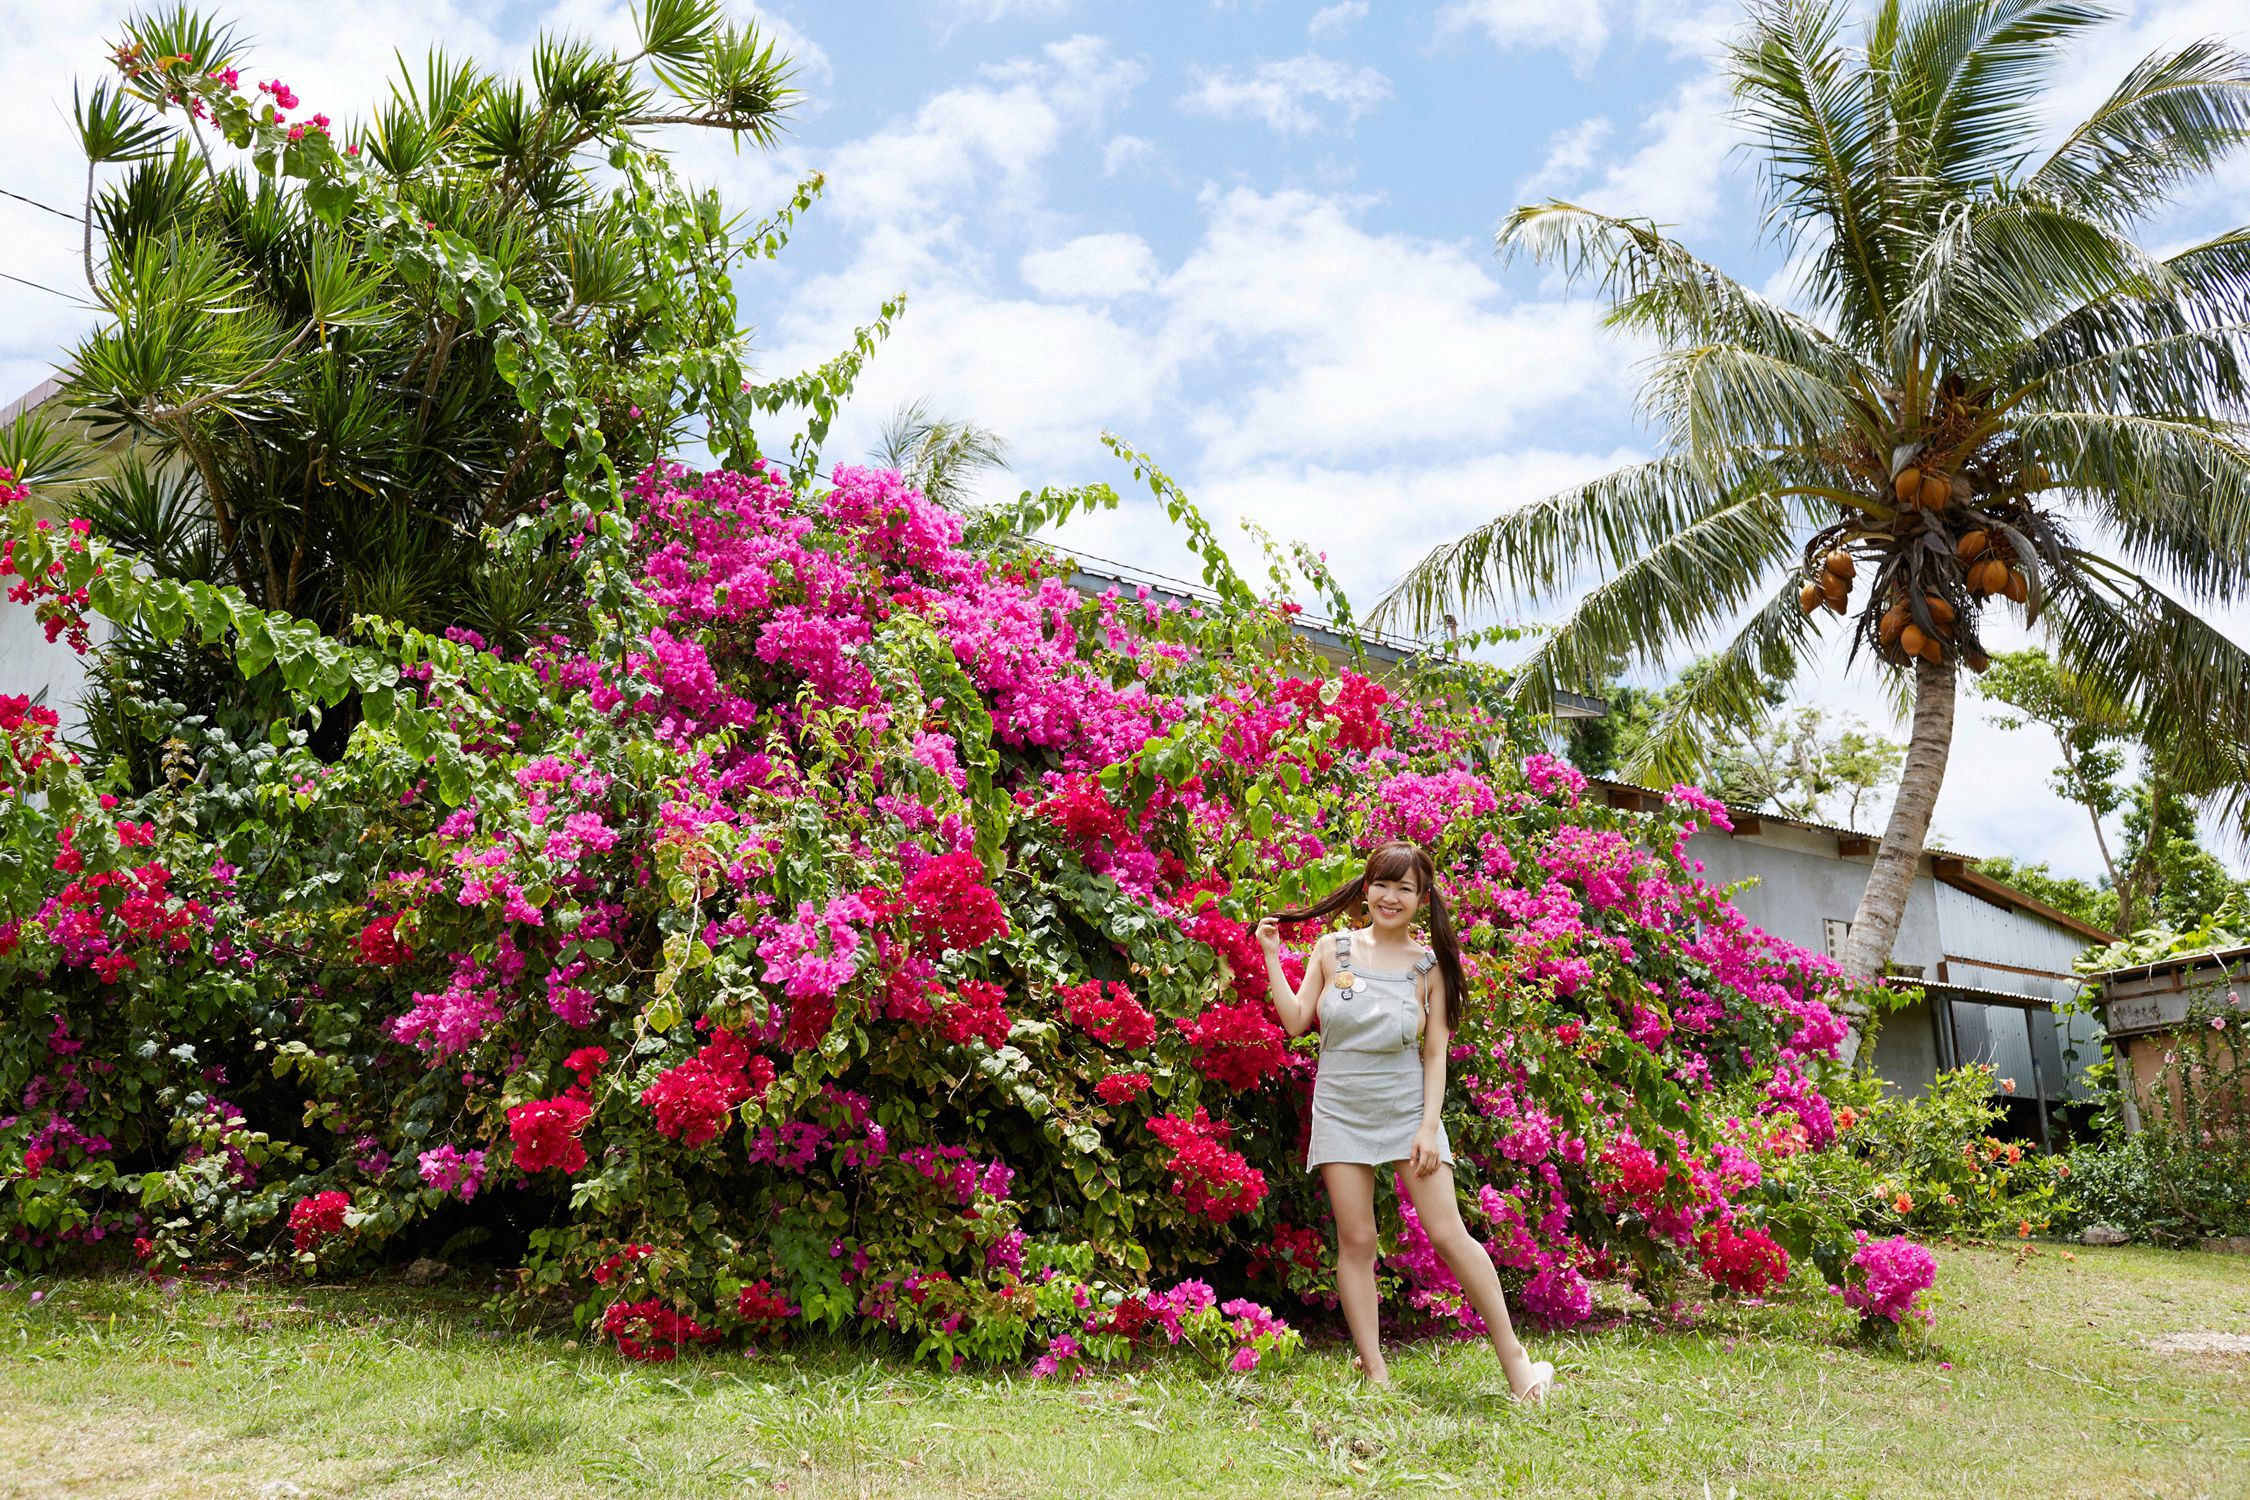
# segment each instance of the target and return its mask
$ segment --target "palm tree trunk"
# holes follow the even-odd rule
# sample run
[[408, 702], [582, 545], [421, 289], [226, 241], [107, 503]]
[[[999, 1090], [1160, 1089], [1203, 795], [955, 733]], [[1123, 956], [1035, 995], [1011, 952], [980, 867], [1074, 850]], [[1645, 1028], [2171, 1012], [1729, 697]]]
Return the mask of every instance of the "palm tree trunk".
[[[1957, 667], [1918, 660], [1911, 733], [1892, 810], [1868, 881], [1851, 924], [1844, 964], [1847, 973], [1866, 979], [1880, 975], [1889, 961], [1911, 892], [1949, 757], [1957, 698]], [[1857, 1058], [1866, 1011], [1864, 1004], [1848, 1003], [1845, 1008], [1850, 1030], [1841, 1050], [1847, 1065]]]

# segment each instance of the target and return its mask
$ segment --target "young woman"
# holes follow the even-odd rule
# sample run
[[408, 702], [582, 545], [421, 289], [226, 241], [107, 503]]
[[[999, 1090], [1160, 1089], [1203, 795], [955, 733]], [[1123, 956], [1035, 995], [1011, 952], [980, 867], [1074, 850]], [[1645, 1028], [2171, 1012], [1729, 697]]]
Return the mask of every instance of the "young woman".
[[[1322, 1171], [1338, 1230], [1337, 1294], [1365, 1376], [1380, 1386], [1390, 1384], [1379, 1336], [1375, 1270], [1377, 1243], [1374, 1192], [1379, 1165], [1403, 1165], [1407, 1190], [1426, 1233], [1481, 1316], [1515, 1396], [1542, 1403], [1555, 1378], [1552, 1364], [1531, 1361], [1514, 1332], [1491, 1259], [1460, 1219], [1442, 1113], [1450, 1036], [1463, 990], [1458, 946], [1429, 854], [1413, 843], [1393, 842], [1374, 850], [1360, 875], [1307, 908], [1266, 917], [1256, 930], [1265, 951], [1271, 997], [1291, 1037], [1317, 1025], [1322, 1035], [1307, 1166]], [[1279, 925], [1324, 919], [1338, 913], [1361, 915], [1369, 926], [1324, 935], [1316, 942], [1301, 985], [1292, 993], [1282, 969]], [[1411, 924], [1426, 906], [1432, 947], [1416, 944]]]

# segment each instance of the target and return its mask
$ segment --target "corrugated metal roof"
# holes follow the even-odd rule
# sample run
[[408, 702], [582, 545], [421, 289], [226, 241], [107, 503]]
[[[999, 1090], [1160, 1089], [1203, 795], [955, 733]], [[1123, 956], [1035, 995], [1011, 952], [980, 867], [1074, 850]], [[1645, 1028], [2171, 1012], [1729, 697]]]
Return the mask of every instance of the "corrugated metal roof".
[[[1930, 862], [1932, 878], [2001, 905], [2019, 907], [2055, 925], [2080, 933], [2094, 942], [2115, 942], [2116, 935], [2041, 901], [1976, 869], [1974, 857], [1931, 845], [1923, 850], [1923, 857]], [[1827, 835], [1838, 840], [1880, 845], [1879, 835], [1861, 830], [1807, 820], [1746, 805], [1728, 803], [1729, 814]], [[1624, 793], [1661, 799], [1664, 793], [1639, 784], [1608, 778], [1590, 777], [1591, 784]], [[1950, 871], [1941, 867], [1947, 862], [1959, 867]]]
[[[1727, 803], [1728, 811], [1747, 817], [1826, 834], [1835, 837], [1879, 842], [1879, 835], [1862, 830], [1798, 818], [1743, 804]], [[1590, 777], [1592, 784], [1659, 798], [1665, 795], [1662, 791], [1636, 783], [1605, 777]], [[1928, 857], [1957, 859], [1967, 861], [1974, 858], [1933, 846], [1922, 851]]]

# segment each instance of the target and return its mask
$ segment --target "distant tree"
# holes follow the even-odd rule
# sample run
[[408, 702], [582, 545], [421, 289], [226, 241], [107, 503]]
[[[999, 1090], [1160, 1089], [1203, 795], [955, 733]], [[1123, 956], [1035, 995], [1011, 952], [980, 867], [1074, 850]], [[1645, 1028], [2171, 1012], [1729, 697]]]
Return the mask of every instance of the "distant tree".
[[1007, 468], [1007, 445], [995, 432], [972, 422], [931, 416], [919, 400], [897, 410], [870, 455], [881, 467], [894, 469], [930, 500], [958, 513], [973, 508], [973, 481], [982, 473]]
[[1782, 815], [1810, 821], [1836, 821], [1856, 828], [1864, 806], [1896, 777], [1905, 752], [1901, 744], [1868, 730], [1854, 715], [1834, 720], [1818, 705], [1799, 705], [1794, 711], [1772, 714], [1758, 732], [1726, 748], [1715, 757], [1705, 788], [1733, 803], [1767, 808]]
[[[1819, 706], [1803, 705], [1784, 713], [1782, 694], [1776, 688], [1768, 694], [1768, 714], [1752, 732], [1731, 736], [1708, 757], [1701, 780], [1704, 789], [1726, 801], [1808, 820], [1838, 820], [1855, 827], [1871, 799], [1896, 778], [1905, 751], [1899, 743], [1869, 730], [1855, 715], [1834, 719]], [[1566, 751], [1575, 766], [1591, 775], [1617, 776], [1640, 761], [1646, 742], [1676, 694], [1691, 691], [1705, 664], [1697, 661], [1673, 683], [1651, 690], [1610, 678], [1599, 689], [1609, 711], [1599, 718], [1571, 721], [1563, 733]]]
[[[2223, 793], [2229, 781], [2202, 749], [2152, 734], [2149, 723], [2097, 686], [2059, 665], [2044, 652], [2036, 649], [1998, 655], [1978, 687], [1981, 694], [2014, 710], [1992, 716], [2003, 728], [2046, 727], [2063, 759], [2051, 782], [2057, 794], [2087, 810], [2115, 902], [2108, 926], [2128, 933], [2160, 920], [2175, 926], [2194, 926], [2223, 904], [2239, 883], [2201, 842], [2197, 807]], [[2113, 856], [2103, 820], [2123, 810], [2123, 849]], [[2130, 785], [2123, 777], [2137, 754], [2144, 774]]]
[[2041, 648], [1997, 654], [1976, 687], [1980, 695], [2015, 711], [1991, 715], [2000, 728], [2018, 729], [2033, 725], [2046, 728], [2055, 740], [2062, 762], [2049, 781], [2058, 795], [2087, 811], [2110, 887], [2120, 905], [2106, 925], [2133, 926], [2132, 898], [2109, 846], [2103, 820], [2124, 805], [2127, 794], [2119, 779], [2126, 770], [2133, 725], [2130, 711], [2095, 684], [2062, 667]]
[[2022, 862], [2006, 857], [1989, 857], [1976, 860], [1979, 872], [2090, 924], [2111, 932], [2123, 931], [2118, 920], [2116, 891], [2108, 885], [2053, 872], [2045, 862]]
[[2201, 842], [2195, 806], [2172, 786], [2160, 766], [2134, 788], [2123, 818], [2124, 878], [2120, 903], [2129, 898], [2133, 917], [2119, 921], [2127, 932], [2159, 923], [2176, 928], [2197, 927], [2245, 888]]
[[1597, 694], [1606, 706], [1604, 714], [1591, 718], [1567, 721], [1563, 734], [1565, 754], [1577, 768], [1591, 776], [1618, 777], [1631, 759], [1663, 701], [1663, 690], [1642, 688], [1614, 679], [1600, 685]]

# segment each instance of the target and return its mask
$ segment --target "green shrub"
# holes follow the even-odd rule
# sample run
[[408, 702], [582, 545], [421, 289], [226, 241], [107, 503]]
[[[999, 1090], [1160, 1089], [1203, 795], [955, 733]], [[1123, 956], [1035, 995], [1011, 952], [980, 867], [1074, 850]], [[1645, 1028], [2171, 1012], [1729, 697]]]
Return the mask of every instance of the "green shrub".
[[1980, 1236], [2037, 1232], [2053, 1224], [2061, 1185], [2070, 1173], [2057, 1158], [2041, 1157], [2034, 1148], [1996, 1138], [1991, 1131], [2004, 1112], [1994, 1092], [1991, 1067], [1976, 1065], [1939, 1074], [1930, 1092], [1921, 1098], [1879, 1095], [1880, 1081], [1864, 1078], [1859, 1100], [1837, 1093], [1838, 1150], [1802, 1156], [1790, 1164], [1791, 1175], [1802, 1191], [1827, 1195], [1832, 1210], [1871, 1235], [1896, 1234]]

